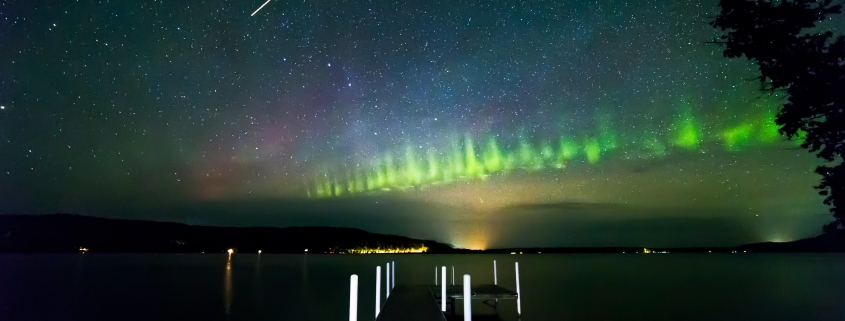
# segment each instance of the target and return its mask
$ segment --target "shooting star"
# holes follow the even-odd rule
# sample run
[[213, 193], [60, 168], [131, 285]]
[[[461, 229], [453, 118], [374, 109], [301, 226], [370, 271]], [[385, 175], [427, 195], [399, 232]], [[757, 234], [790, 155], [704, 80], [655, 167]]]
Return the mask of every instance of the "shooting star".
[[268, 0], [263, 4], [256, 10], [250, 15], [253, 16], [265, 6], [272, 0]]

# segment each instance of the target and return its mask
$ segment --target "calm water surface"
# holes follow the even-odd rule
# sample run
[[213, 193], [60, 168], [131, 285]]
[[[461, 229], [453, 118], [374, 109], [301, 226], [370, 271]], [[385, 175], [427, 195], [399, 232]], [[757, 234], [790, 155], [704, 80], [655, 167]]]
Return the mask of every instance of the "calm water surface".
[[[499, 284], [514, 289], [514, 261], [520, 262], [523, 321], [553, 320], [845, 320], [845, 255], [692, 254], [508, 255], [277, 255], [234, 254], [230, 262], [226, 255], [208, 254], [129, 254], [125, 255], [88, 253], [69, 255], [0, 255], [0, 320], [346, 320], [348, 316], [348, 296], [349, 276], [354, 273], [360, 276], [359, 320], [374, 320], [375, 265], [396, 261], [397, 284], [423, 284], [434, 283], [434, 265], [454, 265], [458, 276], [469, 272], [474, 283], [492, 283], [492, 260], [498, 260]], [[474, 320], [517, 320], [514, 302], [507, 301], [500, 304], [498, 312], [478, 302], [473, 303]]]

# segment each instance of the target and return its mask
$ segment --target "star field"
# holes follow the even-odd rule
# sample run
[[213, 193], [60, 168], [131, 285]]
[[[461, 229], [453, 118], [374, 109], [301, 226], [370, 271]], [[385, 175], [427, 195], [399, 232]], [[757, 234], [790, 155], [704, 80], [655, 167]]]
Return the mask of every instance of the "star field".
[[[421, 202], [432, 211], [415, 209], [408, 219], [446, 222], [455, 217], [477, 233], [439, 232], [446, 224], [408, 231], [366, 222], [353, 223], [369, 229], [450, 239], [458, 245], [481, 247], [516, 242], [503, 236], [508, 217], [521, 217], [529, 206], [545, 205], [542, 225], [561, 224], [557, 213], [575, 213], [570, 204], [602, 208], [571, 216], [601, 220], [680, 218], [741, 220], [746, 228], [726, 238], [728, 242], [788, 239], [815, 233], [825, 211], [813, 189], [815, 159], [778, 136], [772, 119], [782, 98], [760, 93], [751, 62], [722, 58], [720, 47], [705, 43], [718, 34], [706, 22], [717, 12], [716, 1], [490, 1], [273, 1], [251, 16], [264, 1], [154, 1], [0, 1], [0, 151], [0, 213], [61, 212], [241, 224], [233, 211], [206, 216], [193, 205], [220, 202], [283, 202], [258, 211], [284, 225], [289, 201], [304, 209], [351, 202], [388, 216], [377, 200]], [[672, 236], [667, 244], [696, 244], [689, 236]], [[718, 240], [721, 236], [702, 231], [701, 240]], [[607, 243], [642, 239], [613, 236]], [[343, 220], [327, 219], [316, 223], [345, 224]], [[552, 245], [584, 242], [557, 239]], [[607, 204], [623, 208], [606, 212]]]

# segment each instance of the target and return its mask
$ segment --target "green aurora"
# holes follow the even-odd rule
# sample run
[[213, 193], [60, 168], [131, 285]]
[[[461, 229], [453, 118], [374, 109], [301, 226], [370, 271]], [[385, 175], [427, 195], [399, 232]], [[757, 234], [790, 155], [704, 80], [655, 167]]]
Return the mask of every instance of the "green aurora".
[[[493, 175], [505, 175], [512, 171], [522, 171], [533, 172], [552, 169], [562, 170], [575, 161], [598, 166], [605, 157], [619, 155], [626, 160], [663, 158], [673, 153], [702, 152], [710, 148], [720, 148], [733, 153], [740, 152], [750, 147], [773, 145], [783, 140], [774, 121], [776, 114], [772, 108], [731, 126], [705, 123], [697, 118], [688, 108], [684, 108], [666, 130], [647, 130], [636, 136], [623, 135], [608, 117], [599, 117], [593, 132], [580, 135], [562, 134], [553, 139], [544, 139], [523, 133], [473, 135], [469, 133], [454, 135], [445, 146], [435, 146], [407, 143], [404, 147], [385, 151], [380, 156], [355, 164], [336, 164], [323, 166], [321, 171], [313, 175], [313, 185], [306, 189], [306, 196], [319, 198], [351, 195], [372, 192], [410, 189], [432, 185], [440, 185], [466, 180], [484, 180]], [[792, 142], [800, 144], [800, 139]]]

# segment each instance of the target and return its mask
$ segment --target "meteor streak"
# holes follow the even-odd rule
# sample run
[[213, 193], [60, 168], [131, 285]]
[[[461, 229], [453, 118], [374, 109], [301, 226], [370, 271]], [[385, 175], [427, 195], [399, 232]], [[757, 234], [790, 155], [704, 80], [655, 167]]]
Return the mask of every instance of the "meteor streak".
[[272, 0], [268, 0], [263, 4], [256, 10], [250, 15], [253, 16], [265, 6]]

